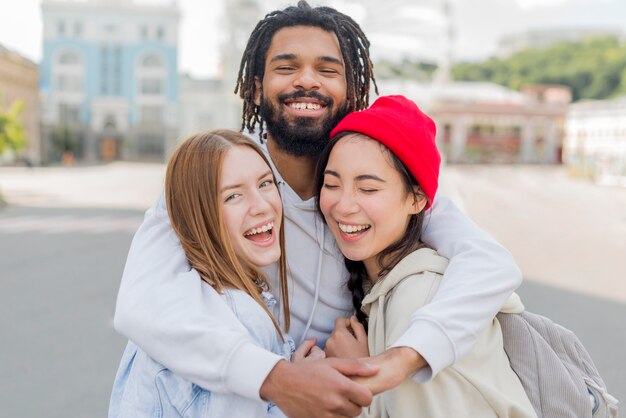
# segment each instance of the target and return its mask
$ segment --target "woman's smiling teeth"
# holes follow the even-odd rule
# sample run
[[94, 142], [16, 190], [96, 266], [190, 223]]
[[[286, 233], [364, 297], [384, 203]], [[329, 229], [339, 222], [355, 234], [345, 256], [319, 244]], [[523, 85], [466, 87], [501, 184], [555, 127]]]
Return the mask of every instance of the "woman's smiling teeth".
[[307, 102], [292, 102], [288, 104], [291, 108], [299, 110], [317, 110], [321, 109], [322, 106], [320, 104]]
[[338, 224], [339, 227], [344, 233], [351, 234], [365, 230], [370, 228], [372, 226], [367, 224], [363, 225], [347, 225], [339, 223]]
[[274, 226], [274, 222], [268, 222], [268, 223], [262, 226], [257, 228], [253, 228], [245, 232], [244, 235], [246, 237], [250, 237], [259, 234], [267, 232], [272, 230]]

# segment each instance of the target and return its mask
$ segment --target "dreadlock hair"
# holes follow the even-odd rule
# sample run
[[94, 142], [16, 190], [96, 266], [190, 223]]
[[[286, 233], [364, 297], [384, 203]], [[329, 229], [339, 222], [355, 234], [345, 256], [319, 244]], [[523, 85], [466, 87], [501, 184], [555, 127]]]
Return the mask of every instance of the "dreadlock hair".
[[347, 112], [365, 109], [369, 103], [370, 79], [377, 95], [378, 90], [373, 72], [373, 66], [369, 54], [370, 43], [358, 24], [350, 17], [330, 7], [311, 7], [306, 1], [300, 0], [297, 5], [268, 13], [263, 20], [259, 21], [251, 34], [242, 57], [234, 93], [239, 95], [243, 100], [243, 110], [241, 130], [253, 132], [258, 122], [261, 136], [263, 132], [263, 122], [259, 114], [259, 107], [254, 103], [255, 87], [255, 76], [262, 80], [264, 75], [266, 55], [274, 35], [279, 30], [287, 27], [302, 26], [318, 27], [337, 36], [345, 68], [347, 91]]

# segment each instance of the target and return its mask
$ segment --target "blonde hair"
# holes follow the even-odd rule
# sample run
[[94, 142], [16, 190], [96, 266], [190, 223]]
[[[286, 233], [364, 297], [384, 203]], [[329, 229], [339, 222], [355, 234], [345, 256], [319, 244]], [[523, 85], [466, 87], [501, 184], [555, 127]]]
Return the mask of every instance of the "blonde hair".
[[[221, 293], [225, 288], [238, 289], [246, 292], [267, 312], [279, 333], [283, 337], [279, 324], [262, 300], [261, 292], [270, 288], [267, 278], [259, 268], [248, 261], [238, 257], [233, 248], [231, 240], [222, 220], [221, 202], [219, 188], [224, 157], [227, 151], [236, 146], [245, 146], [254, 150], [270, 168], [268, 161], [261, 149], [253, 142], [241, 133], [229, 130], [216, 130], [196, 134], [189, 137], [175, 150], [168, 163], [165, 182], [165, 190], [167, 209], [172, 226], [179, 239], [191, 266], [198, 271], [201, 278]], [[284, 314], [285, 331], [289, 331], [290, 321], [284, 239], [284, 232], [281, 226], [279, 233], [279, 243], [281, 251], [279, 262], [279, 274], [280, 292]]]

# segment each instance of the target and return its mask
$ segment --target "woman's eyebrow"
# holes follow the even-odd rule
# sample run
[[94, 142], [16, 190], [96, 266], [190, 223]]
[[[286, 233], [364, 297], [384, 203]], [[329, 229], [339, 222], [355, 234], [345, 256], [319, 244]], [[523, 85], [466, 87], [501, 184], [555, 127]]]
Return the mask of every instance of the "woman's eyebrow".
[[330, 175], [334, 176], [338, 178], [342, 178], [341, 177], [338, 172], [331, 170], [327, 170], [329, 169], [325, 170], [323, 174], [326, 175]]
[[[230, 189], [233, 189], [242, 187], [242, 184], [236, 184], [232, 185], [227, 185], [223, 187], [220, 191], [221, 192], [223, 192]], [[259, 176], [257, 181], [259, 181], [264, 178], [270, 175], [272, 175], [272, 171], [270, 170], [268, 170], [268, 171]]]
[[363, 174], [361, 175], [360, 175], [355, 178], [357, 181], [368, 180], [373, 180], [385, 183], [387, 182], [383, 179], [375, 175], [371, 174]]
[[[371, 180], [378, 181], [384, 183], [387, 181], [373, 174], [362, 174], [355, 177], [356, 182], [357, 181]], [[330, 175], [334, 176], [338, 178], [341, 178], [340, 174], [337, 172], [333, 170], [327, 170], [329, 169], [325, 170], [323, 174], [326, 175]]]

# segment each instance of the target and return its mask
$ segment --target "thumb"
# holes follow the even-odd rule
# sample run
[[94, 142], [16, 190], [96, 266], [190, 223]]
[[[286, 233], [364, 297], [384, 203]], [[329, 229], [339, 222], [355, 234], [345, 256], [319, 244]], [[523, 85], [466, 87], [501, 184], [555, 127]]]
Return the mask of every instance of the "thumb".
[[314, 336], [313, 338], [305, 340], [304, 340], [294, 353], [294, 358], [297, 359], [304, 358], [315, 345], [316, 343], [316, 339]]
[[355, 315], [350, 318], [350, 324], [353, 331], [354, 335], [359, 342], [367, 341], [368, 337], [363, 326], [358, 320]]
[[352, 376], [357, 376], [368, 377], [376, 375], [379, 371], [379, 366], [367, 363], [362, 360], [358, 359], [334, 359], [333, 367], [339, 372], [344, 375], [349, 377]]

